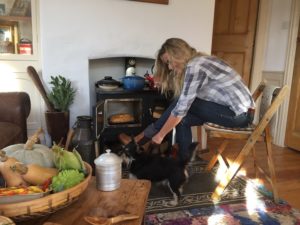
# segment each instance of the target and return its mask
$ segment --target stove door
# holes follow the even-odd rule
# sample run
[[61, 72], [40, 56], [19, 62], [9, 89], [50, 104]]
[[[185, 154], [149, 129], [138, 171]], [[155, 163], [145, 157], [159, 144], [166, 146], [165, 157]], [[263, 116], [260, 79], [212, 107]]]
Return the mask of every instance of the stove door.
[[104, 128], [104, 101], [99, 101], [95, 107], [95, 133], [96, 139], [99, 139], [101, 133], [103, 132]]
[[138, 127], [142, 126], [142, 116], [143, 112], [142, 105], [142, 99], [140, 98], [122, 98], [118, 99], [106, 99], [104, 105], [104, 126], [105, 128], [109, 128], [132, 127]]

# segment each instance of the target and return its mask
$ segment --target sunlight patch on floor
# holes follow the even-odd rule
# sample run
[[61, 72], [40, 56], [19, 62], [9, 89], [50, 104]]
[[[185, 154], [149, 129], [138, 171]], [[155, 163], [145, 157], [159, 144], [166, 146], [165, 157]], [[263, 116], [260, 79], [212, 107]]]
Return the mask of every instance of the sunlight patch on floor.
[[224, 223], [225, 217], [225, 215], [219, 214], [215, 214], [211, 216], [210, 216], [207, 221], [208, 223], [208, 225], [213, 225], [222, 224], [226, 224], [228, 223]]
[[[257, 189], [256, 191], [255, 186], [257, 186], [261, 185], [261, 181], [258, 179], [253, 179], [248, 181], [247, 181], [245, 189], [246, 202], [247, 213], [246, 211], [244, 217], [249, 217], [250, 219], [250, 216], [253, 221], [259, 222], [259, 216], [257, 212], [266, 212], [266, 206], [263, 200], [261, 200], [257, 194]], [[224, 225], [235, 224], [235, 221], [231, 218], [227, 218], [229, 217], [223, 214], [220, 214], [216, 212], [216, 214], [211, 215], [208, 219], [208, 225]]]
[[220, 165], [216, 173], [215, 177], [215, 181], [219, 182], [224, 174], [226, 173], [227, 169], [227, 167], [225, 166]]
[[259, 184], [259, 180], [255, 179], [252, 180], [248, 181], [247, 182], [245, 191], [247, 210], [249, 215], [255, 214], [258, 210], [261, 211], [266, 211], [264, 201], [260, 199], [259, 198], [257, 194], [257, 189], [256, 191], [254, 185]]
[[[226, 172], [228, 168], [227, 168], [226, 164], [222, 163], [220, 163], [216, 173], [215, 180], [217, 182], [219, 182]], [[229, 165], [233, 164], [232, 163], [232, 161], [228, 160]]]
[[238, 175], [242, 176], [246, 176], [247, 174], [246, 170], [241, 168], [238, 172]]
[[236, 220], [233, 216], [220, 213], [216, 214], [214, 214], [210, 216], [209, 217], [207, 220], [207, 225], [236, 225], [240, 224], [240, 223], [236, 221]]
[[[218, 169], [216, 173], [215, 180], [217, 182], [218, 182], [222, 179], [224, 179], [224, 175], [225, 175], [228, 169], [226, 165], [224, 163], [220, 163]], [[233, 161], [228, 160], [229, 166], [230, 164], [231, 172], [236, 170], [238, 169], [240, 165], [236, 163], [231, 162]], [[241, 168], [239, 172], [238, 170], [238, 174], [245, 175], [246, 175], [246, 171], [242, 169]]]

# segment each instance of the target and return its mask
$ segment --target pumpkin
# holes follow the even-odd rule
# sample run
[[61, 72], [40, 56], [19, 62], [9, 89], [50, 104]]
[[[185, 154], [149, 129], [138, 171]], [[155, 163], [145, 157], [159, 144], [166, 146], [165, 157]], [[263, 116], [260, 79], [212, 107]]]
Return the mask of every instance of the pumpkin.
[[55, 167], [54, 162], [54, 158], [53, 153], [47, 146], [40, 144], [35, 144], [38, 139], [39, 134], [42, 133], [42, 129], [39, 129], [33, 136], [29, 138], [25, 144], [16, 144], [8, 146], [3, 149], [7, 156], [13, 157], [19, 161], [25, 164], [37, 164], [44, 167]]

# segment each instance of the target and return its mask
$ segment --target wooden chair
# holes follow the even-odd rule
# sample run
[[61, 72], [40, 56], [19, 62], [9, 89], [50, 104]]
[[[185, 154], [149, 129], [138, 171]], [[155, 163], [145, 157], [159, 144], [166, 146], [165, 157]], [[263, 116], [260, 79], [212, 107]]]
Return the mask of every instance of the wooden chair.
[[[221, 126], [216, 124], [210, 123], [205, 123], [204, 125], [200, 127], [202, 129], [201, 134], [201, 145], [203, 142], [202, 149], [207, 149], [208, 151], [207, 145], [207, 143], [208, 133], [211, 138], [218, 131], [226, 130], [225, 134], [226, 136], [231, 135], [235, 135], [231, 138], [234, 139], [242, 139], [247, 138], [250, 133], [254, 130], [254, 126], [252, 123], [249, 127], [243, 128], [229, 128]], [[218, 149], [219, 154], [215, 154], [211, 160], [210, 161], [206, 168], [207, 171], [209, 171], [213, 168], [217, 161], [218, 159], [219, 163], [220, 163], [224, 165], [225, 163], [228, 168], [228, 163], [227, 161], [221, 154], [224, 150], [228, 144], [230, 139], [229, 138], [224, 140], [222, 144]], [[259, 98], [262, 94], [266, 86], [264, 82], [261, 82], [254, 92], [253, 91], [252, 97], [255, 102], [257, 102]], [[244, 135], [241, 136], [241, 134], [245, 134], [246, 132], [246, 136]], [[217, 131], [214, 133], [211, 131]], [[231, 132], [228, 135], [227, 132]], [[267, 99], [266, 97], [265, 100]]]
[[[228, 169], [222, 177], [211, 197], [215, 200], [218, 200], [227, 186], [235, 176], [248, 156], [250, 151], [253, 151], [255, 169], [263, 174], [271, 184], [273, 191], [273, 196], [275, 201], [278, 202], [278, 193], [276, 185], [276, 181], [274, 165], [272, 155], [270, 124], [272, 117], [277, 111], [290, 89], [286, 86], [280, 88], [270, 85], [265, 85], [262, 82], [253, 94], [255, 101], [262, 93], [259, 116], [259, 121], [257, 125], [252, 125], [246, 128], [228, 128], [216, 125], [210, 123], [206, 123], [202, 126], [208, 137], [224, 138], [224, 139], [207, 165], [206, 170], [209, 171], [213, 168], [217, 161], [221, 164], [226, 165]], [[254, 145], [259, 139], [264, 141], [266, 145], [267, 157], [267, 161], [270, 175], [259, 166], [256, 161]], [[229, 141], [234, 139], [241, 140], [246, 140], [245, 144], [241, 149], [234, 161], [229, 165], [228, 161], [222, 154], [228, 145]]]
[[[204, 126], [198, 126], [197, 129], [197, 138], [199, 142], [200, 140], [201, 145], [201, 149], [204, 150], [208, 150], [207, 145], [207, 135], [206, 130]], [[265, 87], [265, 83], [263, 82], [261, 82], [254, 92], [253, 91], [252, 97], [256, 103], [257, 100], [261, 95]]]

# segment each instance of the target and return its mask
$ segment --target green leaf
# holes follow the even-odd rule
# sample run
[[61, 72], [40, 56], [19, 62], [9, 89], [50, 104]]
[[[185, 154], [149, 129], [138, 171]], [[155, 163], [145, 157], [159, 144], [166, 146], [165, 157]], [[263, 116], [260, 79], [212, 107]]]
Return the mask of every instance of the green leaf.
[[51, 76], [51, 81], [48, 83], [52, 85], [51, 88], [52, 88], [51, 92], [47, 95], [50, 101], [54, 106], [54, 108], [58, 111], [68, 111], [70, 106], [74, 101], [76, 91], [77, 90], [72, 87], [71, 81], [60, 75], [56, 76]]
[[52, 178], [51, 188], [52, 188], [54, 192], [59, 192], [70, 188], [77, 185], [78, 184], [83, 180], [84, 180], [84, 175], [83, 173], [73, 169], [67, 169], [69, 170], [64, 170], [60, 171], [57, 175]]

